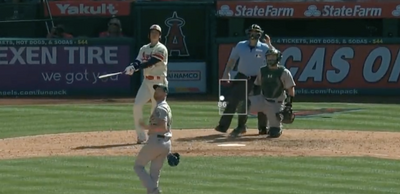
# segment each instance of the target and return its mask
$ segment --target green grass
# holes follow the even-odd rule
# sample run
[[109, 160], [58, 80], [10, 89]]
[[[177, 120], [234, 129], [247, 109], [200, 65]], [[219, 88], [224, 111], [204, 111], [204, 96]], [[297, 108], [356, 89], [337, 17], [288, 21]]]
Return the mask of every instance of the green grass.
[[[400, 161], [369, 158], [339, 158], [299, 157], [192, 157], [188, 158], [184, 157], [178, 167], [172, 168], [166, 165], [163, 169], [161, 180], [161, 186], [165, 194], [263, 194], [267, 193], [280, 194], [330, 194], [334, 193], [347, 194], [371, 194], [400, 193], [400, 173]], [[8, 160], [0, 160], [0, 194], [20, 194], [24, 193], [35, 194], [137, 194], [146, 193], [133, 170], [134, 157], [109, 157], [60, 157]], [[118, 130], [133, 129], [132, 104], [81, 104], [61, 105], [0, 106], [0, 138], [42, 134], [85, 131]], [[400, 127], [397, 121], [397, 114], [400, 110], [400, 106], [390, 105], [324, 103], [295, 103], [294, 109], [347, 108], [361, 110], [301, 118], [297, 117], [294, 124], [285, 126], [289, 128], [355, 130], [399, 131]], [[171, 102], [174, 120], [174, 128], [213, 128], [219, 120], [216, 103], [202, 102]], [[248, 127], [255, 128], [258, 120], [252, 117], [248, 123]], [[144, 115], [149, 115], [150, 107], [148, 104], [144, 110]], [[235, 117], [231, 127], [235, 127], [237, 119]]]
[[[400, 165], [400, 161], [366, 158], [287, 158], [265, 157], [249, 158], [241, 157], [199, 158], [184, 158], [179, 166], [174, 168], [165, 165], [162, 173], [160, 185], [166, 194], [240, 194], [248, 193], [257, 194], [273, 193], [278, 194], [330, 194], [334, 193], [359, 194], [372, 194], [399, 193], [400, 187], [398, 170]], [[124, 194], [139, 194], [145, 192], [133, 170], [133, 157], [82, 157], [72, 158], [56, 157], [50, 158], [25, 159], [0, 161], [0, 193], [9, 194], [19, 194], [23, 193], [36, 194], [109, 194], [113, 193]]]
[[[62, 104], [64, 105], [0, 106], [0, 138], [42, 134], [72, 132], [84, 131], [117, 130], [122, 130], [133, 129], [132, 108], [133, 104]], [[362, 130], [393, 131], [398, 131], [400, 127], [398, 120], [397, 113], [400, 112], [400, 106], [390, 105], [356, 104], [324, 103], [296, 103], [293, 110], [306, 109], [331, 108], [362, 108], [358, 111], [331, 114], [327, 114], [328, 118], [315, 117], [305, 118], [297, 118], [293, 125], [287, 125], [286, 128], [319, 129]], [[216, 103], [206, 102], [172, 102], [171, 107], [173, 112], [174, 122], [174, 129], [214, 128], [217, 124], [220, 117], [218, 114]], [[256, 128], [257, 124], [257, 119], [251, 118], [248, 123], [249, 128]], [[144, 109], [144, 115], [149, 116], [150, 106], [147, 104]], [[234, 117], [231, 128], [236, 126], [237, 119]]]

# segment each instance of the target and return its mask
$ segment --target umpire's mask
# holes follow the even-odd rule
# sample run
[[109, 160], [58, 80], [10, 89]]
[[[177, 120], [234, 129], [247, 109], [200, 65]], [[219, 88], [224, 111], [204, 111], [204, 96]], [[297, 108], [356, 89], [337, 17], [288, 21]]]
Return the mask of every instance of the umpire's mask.
[[282, 57], [282, 56], [281, 52], [277, 50], [274, 47], [273, 49], [269, 49], [266, 53], [265, 55], [266, 59], [266, 62], [268, 66], [277, 66]]
[[260, 38], [263, 33], [263, 31], [260, 26], [256, 24], [252, 24], [245, 32], [248, 37], [252, 40], [256, 40], [260, 39]]

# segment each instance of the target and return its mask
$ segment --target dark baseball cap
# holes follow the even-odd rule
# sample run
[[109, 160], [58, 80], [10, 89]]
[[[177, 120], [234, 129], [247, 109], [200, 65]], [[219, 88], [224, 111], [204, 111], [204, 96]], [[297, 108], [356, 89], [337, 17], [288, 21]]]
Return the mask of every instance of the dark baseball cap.
[[164, 84], [161, 83], [153, 85], [154, 90], [155, 89], [159, 87], [163, 88], [163, 89], [167, 94], [168, 92], [168, 86], [167, 86]]

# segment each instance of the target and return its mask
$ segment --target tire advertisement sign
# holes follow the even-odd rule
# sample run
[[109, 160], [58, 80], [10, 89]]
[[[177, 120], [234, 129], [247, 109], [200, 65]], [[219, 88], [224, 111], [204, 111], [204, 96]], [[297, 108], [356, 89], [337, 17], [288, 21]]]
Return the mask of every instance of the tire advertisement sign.
[[400, 7], [398, 2], [294, 2], [290, 3], [284, 2], [272, 2], [232, 1], [217, 1], [216, 5], [217, 5], [216, 9], [219, 16], [226, 17], [264, 18], [273, 19], [298, 18], [329, 18], [333, 19], [342, 18], [349, 18], [353, 19], [362, 18], [400, 18]]
[[[376, 45], [373, 44], [361, 45], [341, 44], [343, 45], [320, 44], [310, 45], [274, 44], [275, 47], [283, 52], [283, 57], [280, 63], [290, 70], [296, 81], [298, 94], [345, 94], [349, 95], [364, 94], [400, 94], [400, 86], [399, 82], [400, 68], [400, 60], [399, 47], [395, 45], [386, 44]], [[231, 51], [235, 44], [221, 44], [219, 47], [219, 74], [221, 78]]]
[[33, 39], [31, 40], [3, 40], [0, 49], [0, 92], [1, 96], [24, 96], [22, 95], [37, 96], [70, 95], [92, 94], [123, 93], [129, 91], [130, 85], [130, 81], [128, 76], [120, 75], [99, 80], [98, 76], [103, 74], [122, 71], [130, 61], [130, 47], [128, 42], [123, 45], [117, 43], [109, 44], [103, 41], [73, 40], [47, 40]]

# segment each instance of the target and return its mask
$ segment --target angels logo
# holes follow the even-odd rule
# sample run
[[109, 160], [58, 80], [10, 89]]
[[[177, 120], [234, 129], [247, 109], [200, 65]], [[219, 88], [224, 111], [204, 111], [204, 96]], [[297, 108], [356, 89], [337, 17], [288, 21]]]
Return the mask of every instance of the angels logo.
[[141, 58], [142, 62], [147, 62], [150, 58], [152, 56], [145, 54], [145, 51], [144, 53], [143, 51], [142, 56]]
[[168, 28], [168, 32], [166, 36], [165, 37], [165, 44], [169, 50], [169, 55], [174, 57], [173, 53], [174, 54], [178, 56], [190, 56], [189, 52], [188, 51], [185, 39], [185, 37], [182, 31], [182, 28], [185, 24], [185, 20], [182, 18], [178, 16], [176, 11], [174, 11], [172, 17], [168, 18], [165, 20], [165, 24]]

